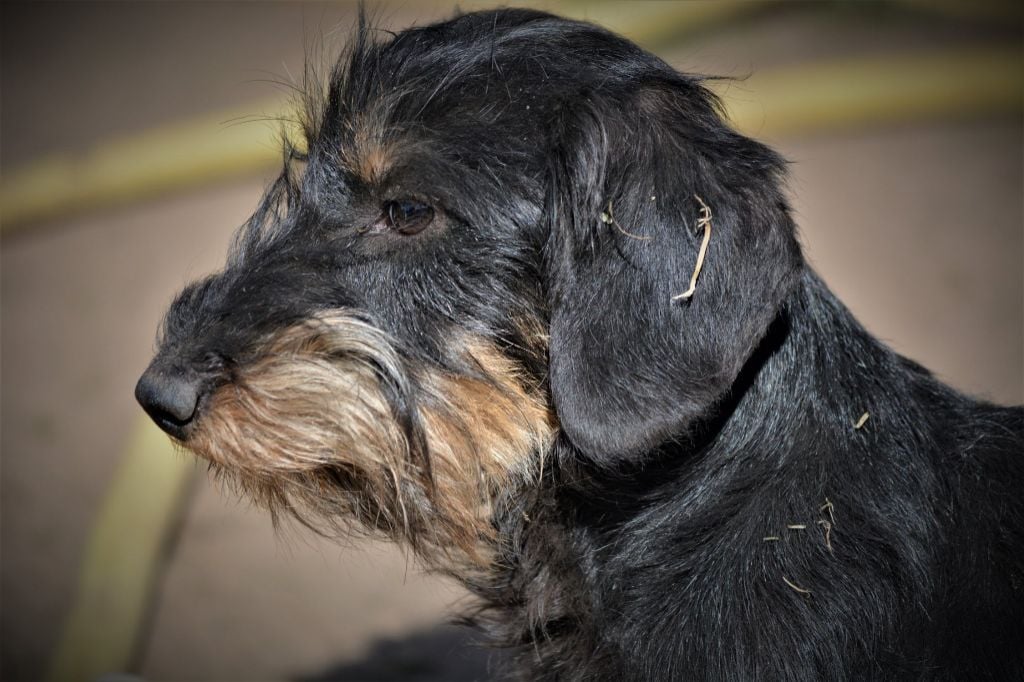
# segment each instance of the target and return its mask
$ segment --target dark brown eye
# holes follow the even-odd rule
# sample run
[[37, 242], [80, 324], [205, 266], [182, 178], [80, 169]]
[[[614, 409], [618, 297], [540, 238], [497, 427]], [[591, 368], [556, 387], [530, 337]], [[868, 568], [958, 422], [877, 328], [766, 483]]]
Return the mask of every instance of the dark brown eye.
[[430, 205], [414, 200], [399, 200], [386, 202], [384, 207], [383, 221], [389, 229], [404, 235], [414, 235], [426, 228], [434, 219], [434, 210]]

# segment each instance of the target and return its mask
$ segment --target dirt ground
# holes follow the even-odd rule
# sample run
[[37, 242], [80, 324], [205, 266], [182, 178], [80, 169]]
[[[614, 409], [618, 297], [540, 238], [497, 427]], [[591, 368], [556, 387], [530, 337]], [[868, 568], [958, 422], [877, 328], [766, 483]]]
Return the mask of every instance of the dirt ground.
[[[134, 383], [149, 359], [159, 317], [177, 289], [222, 262], [231, 233], [250, 213], [268, 177], [248, 177], [117, 209], [51, 221], [4, 237], [0, 247], [0, 670], [3, 680], [41, 680], [73, 598], [85, 539], [139, 412], [131, 394]], [[1024, 402], [1024, 127], [1018, 116], [927, 122], [769, 139], [792, 163], [791, 194], [809, 260], [872, 332], [966, 392], [1002, 403]], [[419, 573], [414, 562], [393, 547], [354, 541], [342, 547], [297, 533], [276, 537], [266, 515], [224, 495], [203, 478], [193, 492], [183, 527], [165, 568], [136, 671], [148, 680], [453, 680], [490, 678], [487, 655], [466, 645], [466, 634], [444, 625], [466, 597], [457, 586]], [[335, 37], [351, 24], [352, 5], [302, 3], [67, 3], [6, 5], [2, 7], [0, 162], [4, 174], [46, 153], [79, 151], [103, 140], [221, 109], [261, 105], [278, 92], [259, 80], [300, 70], [311, 33]], [[735, 75], [838, 56], [875, 55], [1003, 42], [1021, 48], [1021, 27], [983, 27], [910, 13], [837, 12], [791, 4], [697, 36], [662, 53], [679, 69]], [[406, 3], [384, 7], [383, 21], [397, 27], [447, 13], [448, 7]]]

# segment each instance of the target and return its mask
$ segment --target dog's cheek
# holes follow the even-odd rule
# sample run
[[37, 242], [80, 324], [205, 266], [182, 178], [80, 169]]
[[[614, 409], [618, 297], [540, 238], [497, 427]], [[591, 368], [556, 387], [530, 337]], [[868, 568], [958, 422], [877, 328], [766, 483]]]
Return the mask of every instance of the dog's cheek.
[[433, 489], [439, 518], [446, 526], [454, 544], [462, 548], [474, 563], [484, 559], [494, 541], [493, 511], [502, 497], [534, 480], [542, 472], [544, 456], [550, 449], [556, 425], [546, 401], [538, 391], [529, 387], [513, 362], [483, 339], [461, 343], [461, 352], [480, 368], [480, 375], [471, 377], [434, 372], [426, 378], [427, 404], [421, 410], [431, 465]]
[[429, 404], [423, 409], [432, 459], [448, 463], [456, 470], [472, 463], [493, 486], [504, 488], [510, 480], [531, 475], [541, 463], [539, 457], [549, 448], [556, 424], [546, 399], [538, 387], [532, 386], [513, 360], [506, 357], [486, 340], [477, 338], [461, 343], [460, 353], [479, 368], [479, 377], [433, 373], [428, 379]]

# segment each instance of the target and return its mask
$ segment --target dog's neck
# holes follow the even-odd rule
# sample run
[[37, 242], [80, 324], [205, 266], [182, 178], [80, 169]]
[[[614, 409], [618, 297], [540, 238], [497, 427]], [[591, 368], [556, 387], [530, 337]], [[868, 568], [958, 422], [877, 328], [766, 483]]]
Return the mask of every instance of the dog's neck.
[[[806, 450], [820, 447], [823, 463], [829, 453], [851, 453], [871, 448], [872, 437], [883, 431], [902, 429], [910, 418], [924, 426], [906, 436], [915, 439], [941, 421], [941, 414], [918, 414], [911, 394], [924, 390], [945, 394], [951, 406], [958, 400], [956, 393], [932, 379], [926, 370], [892, 351], [869, 334], [812, 270], [806, 269], [727, 394], [706, 415], [677, 436], [674, 441], [615, 469], [587, 467], [585, 454], [576, 452], [565, 440], [556, 444], [555, 457], [570, 472], [559, 485], [598, 485], [605, 495], [613, 493], [624, 478], [630, 480], [629, 498], [640, 492], [633, 484], [650, 476], [654, 490], [665, 480], [675, 492], [679, 490], [679, 477], [707, 481], [766, 476], [784, 469], [790, 460], [807, 461]], [[703, 488], [691, 492], [695, 500], [711, 492]]]
[[[822, 575], [804, 574], [806, 581], [832, 579], [832, 557], [842, 556], [847, 571], [878, 575], [900, 565], [901, 575], [889, 574], [892, 592], [925, 581], [930, 529], [922, 526], [937, 515], [919, 507], [937, 494], [908, 496], [896, 480], [910, 471], [934, 471], [934, 467], [915, 466], [913, 458], [946, 449], [943, 444], [918, 442], [942, 431], [932, 427], [943, 415], [922, 413], [912, 395], [916, 390], [947, 391], [951, 407], [957, 397], [927, 374], [871, 337], [812, 271], [806, 271], [732, 389], [713, 414], [685, 435], [627, 466], [597, 470], [564, 439], [556, 442], [541, 490], [527, 488], [496, 521], [506, 543], [501, 580], [469, 586], [488, 601], [482, 612], [498, 611], [494, 632], [503, 641], [528, 641], [569, 627], [575, 637], [597, 636], [629, 625], [604, 622], [605, 615], [627, 608], [621, 601], [659, 593], [651, 586], [669, 579], [663, 589], [676, 591], [678, 575], [690, 576], [683, 606], [695, 629], [721, 627], [706, 602], [732, 598], [718, 593], [722, 580], [752, 580], [784, 594], [799, 577], [759, 574], [772, 568], [770, 556], [762, 566], [749, 563], [770, 542], [786, 542], [794, 565], [821, 565]], [[850, 528], [874, 528], [873, 516], [902, 519], [900, 537], [855, 538]], [[854, 542], [877, 542], [881, 566], [871, 565], [872, 555], [852, 554]], [[934, 492], [942, 483], [925, 475], [914, 485]], [[748, 567], [752, 575], [725, 576], [729, 567]], [[662, 562], [672, 563], [673, 580], [658, 571]], [[859, 617], [888, 618], [882, 611]], [[745, 557], [722, 557], [739, 549]], [[847, 490], [857, 490], [858, 499], [848, 498]]]

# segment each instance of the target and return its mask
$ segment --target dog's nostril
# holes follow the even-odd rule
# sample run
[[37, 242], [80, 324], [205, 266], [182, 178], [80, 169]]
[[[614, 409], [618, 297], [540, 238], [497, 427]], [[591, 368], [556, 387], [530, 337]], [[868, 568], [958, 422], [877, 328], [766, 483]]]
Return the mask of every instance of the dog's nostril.
[[143, 408], [164, 431], [180, 439], [185, 433], [185, 429], [195, 416], [201, 394], [201, 380], [195, 377], [176, 373], [169, 373], [157, 370], [151, 367], [140, 378], [135, 389], [135, 397]]

